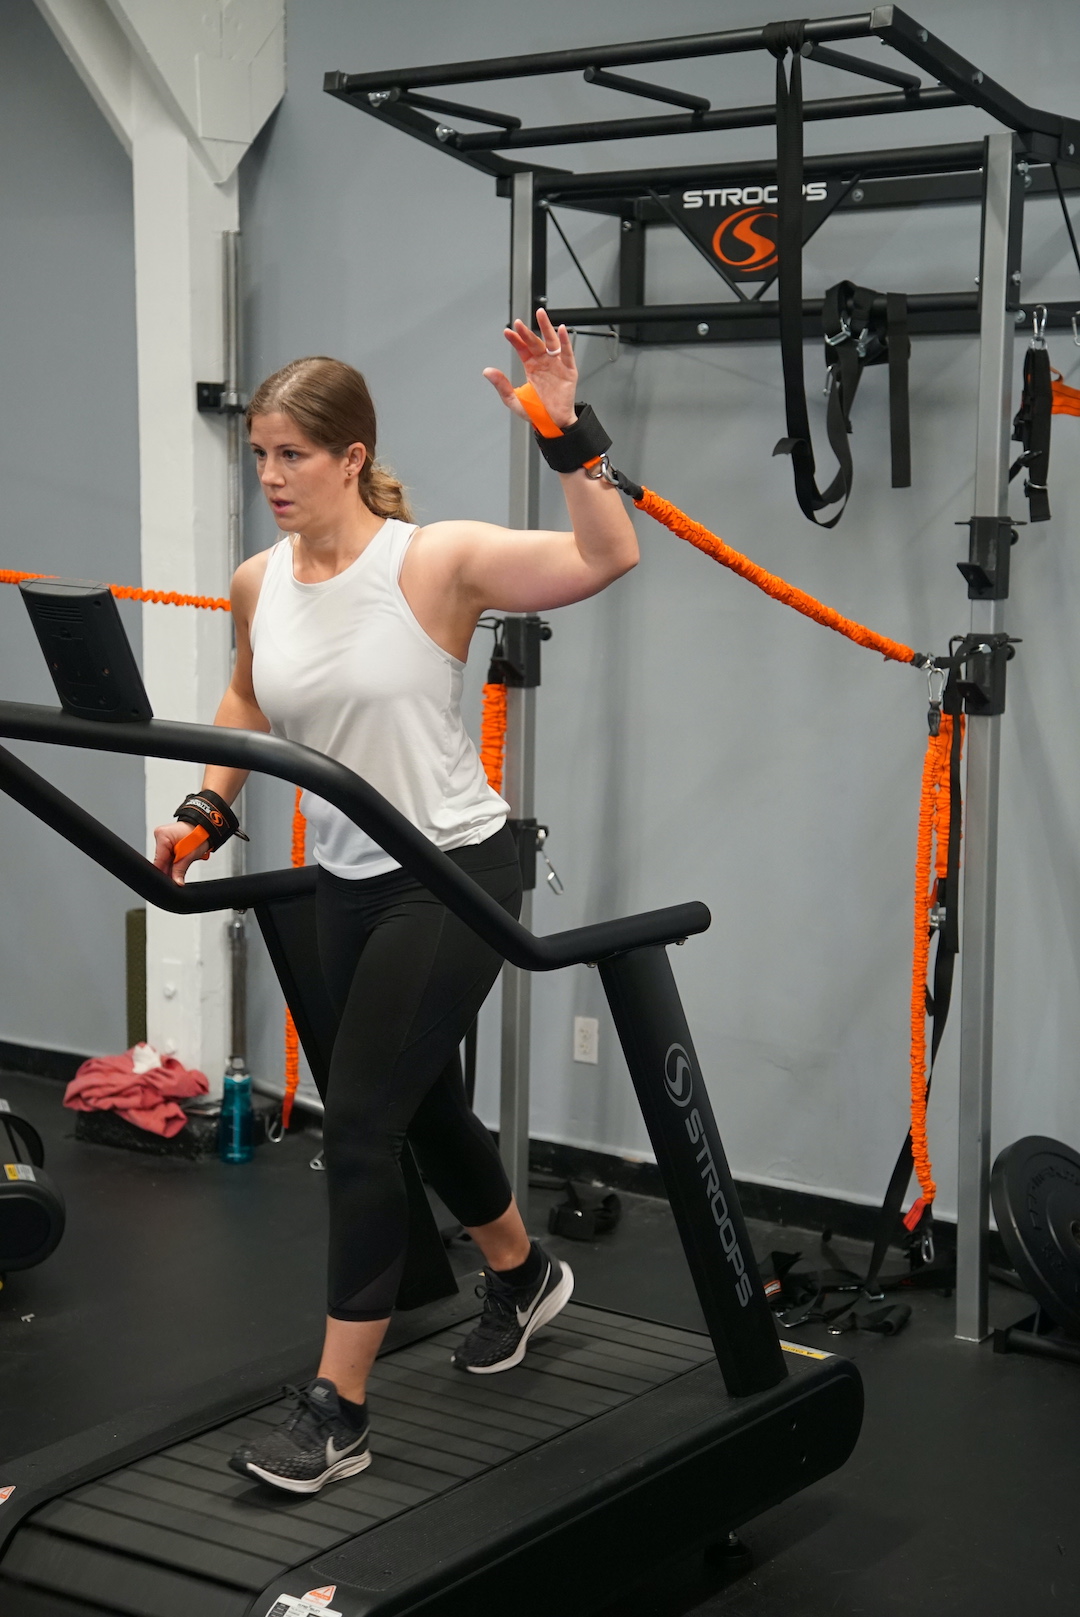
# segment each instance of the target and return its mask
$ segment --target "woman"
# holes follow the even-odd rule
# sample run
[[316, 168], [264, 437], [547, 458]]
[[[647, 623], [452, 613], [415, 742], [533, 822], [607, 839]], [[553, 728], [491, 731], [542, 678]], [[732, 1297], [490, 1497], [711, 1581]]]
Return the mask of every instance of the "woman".
[[[459, 713], [463, 665], [483, 611], [541, 612], [591, 597], [636, 564], [635, 532], [616, 488], [580, 469], [562, 475], [572, 532], [518, 532], [468, 520], [412, 525], [400, 484], [374, 462], [375, 414], [362, 376], [337, 360], [295, 361], [262, 384], [247, 409], [247, 424], [261, 484], [283, 538], [239, 567], [231, 585], [237, 660], [216, 724], [272, 732], [314, 747], [364, 776], [513, 916], [520, 907], [520, 870], [504, 801], [489, 786]], [[284, 1425], [232, 1457], [234, 1469], [290, 1491], [308, 1493], [369, 1465], [366, 1379], [385, 1333], [401, 1273], [406, 1241], [406, 1194], [398, 1160], [406, 1130], [430, 1182], [479, 1247], [485, 1260], [485, 1301], [480, 1321], [452, 1357], [468, 1373], [490, 1374], [520, 1362], [531, 1334], [563, 1308], [573, 1289], [571, 1270], [529, 1239], [491, 1137], [467, 1105], [456, 1051], [499, 972], [500, 958], [336, 809], [310, 792], [302, 803], [314, 831], [320, 959], [340, 1020], [325, 1098], [324, 1139], [330, 1214], [329, 1303], [322, 1362]], [[506, 335], [555, 425], [574, 427], [577, 371], [568, 333], [540, 311], [538, 336], [519, 320]], [[243, 771], [209, 766], [202, 786], [157, 833], [156, 864], [181, 882], [192, 856], [173, 858], [193, 823], [205, 825], [216, 848], [237, 826], [230, 807], [246, 779]], [[509, 409], [524, 414], [506, 375], [484, 371]]]

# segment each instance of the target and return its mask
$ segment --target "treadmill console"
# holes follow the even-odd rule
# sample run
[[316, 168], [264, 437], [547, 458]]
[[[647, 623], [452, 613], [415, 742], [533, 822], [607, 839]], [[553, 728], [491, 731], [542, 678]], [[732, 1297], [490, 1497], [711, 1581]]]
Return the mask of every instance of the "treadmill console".
[[103, 584], [43, 579], [23, 581], [19, 586], [64, 711], [74, 716], [108, 722], [146, 722], [154, 716], [135, 658], [110, 589]]

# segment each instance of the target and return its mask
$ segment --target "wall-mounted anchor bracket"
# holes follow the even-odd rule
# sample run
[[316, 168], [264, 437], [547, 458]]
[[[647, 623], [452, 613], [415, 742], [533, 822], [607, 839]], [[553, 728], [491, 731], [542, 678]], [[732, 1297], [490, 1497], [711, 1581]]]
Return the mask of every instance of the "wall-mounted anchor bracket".
[[227, 384], [215, 382], [196, 382], [196, 402], [198, 412], [225, 415], [238, 415], [244, 412], [247, 402], [240, 393], [228, 390]]
[[967, 582], [969, 599], [990, 600], [1008, 599], [1011, 547], [1018, 539], [1017, 528], [1024, 524], [1008, 516], [973, 516], [955, 525], [968, 527], [970, 536], [969, 559], [956, 565]]
[[1021, 642], [1004, 633], [986, 634], [976, 633], [967, 635], [959, 642], [953, 654], [956, 663], [962, 670], [958, 688], [967, 714], [973, 716], [992, 717], [1004, 714], [1006, 702], [1006, 666], [1015, 654], [1015, 646]]
[[501, 628], [497, 633], [492, 662], [501, 674], [503, 683], [512, 688], [537, 688], [541, 682], [541, 643], [551, 639], [553, 630], [534, 613], [523, 616], [509, 616], [502, 620]]

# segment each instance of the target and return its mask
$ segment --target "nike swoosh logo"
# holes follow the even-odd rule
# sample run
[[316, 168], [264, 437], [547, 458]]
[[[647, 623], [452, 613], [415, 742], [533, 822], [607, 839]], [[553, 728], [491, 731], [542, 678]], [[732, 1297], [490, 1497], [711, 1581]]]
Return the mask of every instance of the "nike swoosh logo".
[[524, 1312], [519, 1308], [515, 1309], [518, 1324], [523, 1330], [528, 1324], [544, 1295], [551, 1272], [550, 1262], [541, 1284], [530, 1306]]
[[326, 1458], [328, 1466], [332, 1466], [345, 1457], [360, 1445], [364, 1439], [362, 1433], [356, 1440], [340, 1449], [337, 1448], [332, 1438], [328, 1439], [326, 1445]]

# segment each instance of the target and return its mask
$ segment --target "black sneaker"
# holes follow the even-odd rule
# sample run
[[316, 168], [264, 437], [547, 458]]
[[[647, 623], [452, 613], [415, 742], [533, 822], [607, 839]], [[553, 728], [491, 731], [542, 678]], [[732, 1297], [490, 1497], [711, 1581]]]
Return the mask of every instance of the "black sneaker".
[[573, 1274], [568, 1266], [539, 1249], [542, 1261], [542, 1278], [531, 1286], [512, 1288], [496, 1272], [484, 1271], [484, 1287], [477, 1290], [484, 1299], [484, 1306], [479, 1323], [452, 1355], [452, 1363], [459, 1369], [478, 1374], [487, 1374], [509, 1369], [522, 1361], [530, 1335], [557, 1315], [570, 1299], [574, 1286]]
[[318, 1378], [304, 1388], [287, 1388], [296, 1400], [296, 1406], [283, 1425], [237, 1450], [228, 1462], [234, 1471], [291, 1492], [307, 1494], [319, 1491], [326, 1483], [356, 1474], [370, 1465], [367, 1424], [360, 1432], [343, 1419], [335, 1386], [329, 1379]]

